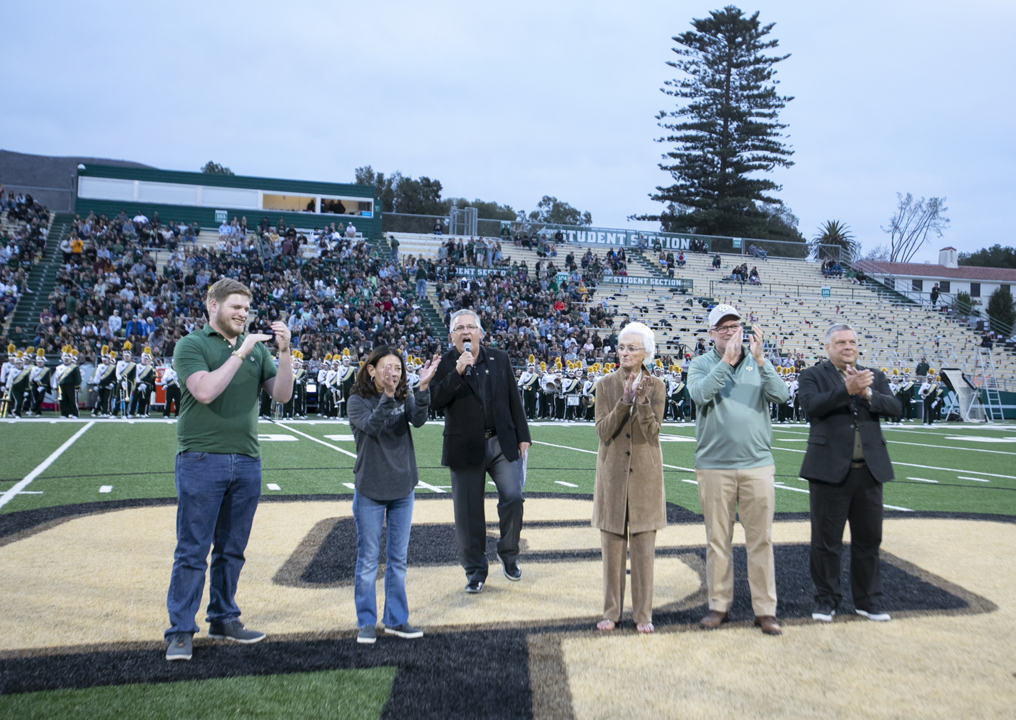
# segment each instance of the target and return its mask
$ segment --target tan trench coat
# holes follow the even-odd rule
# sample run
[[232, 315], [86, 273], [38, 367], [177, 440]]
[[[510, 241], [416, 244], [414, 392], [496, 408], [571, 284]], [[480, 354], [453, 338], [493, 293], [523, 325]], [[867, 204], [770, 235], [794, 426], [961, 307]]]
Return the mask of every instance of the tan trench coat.
[[664, 413], [666, 395], [663, 381], [650, 375], [649, 404], [625, 405], [622, 401], [625, 378], [624, 369], [619, 369], [600, 379], [595, 388], [595, 425], [599, 443], [595, 481], [592, 526], [619, 535], [625, 534], [625, 518], [627, 510], [629, 530], [631, 534], [666, 528], [666, 506], [659, 432]]

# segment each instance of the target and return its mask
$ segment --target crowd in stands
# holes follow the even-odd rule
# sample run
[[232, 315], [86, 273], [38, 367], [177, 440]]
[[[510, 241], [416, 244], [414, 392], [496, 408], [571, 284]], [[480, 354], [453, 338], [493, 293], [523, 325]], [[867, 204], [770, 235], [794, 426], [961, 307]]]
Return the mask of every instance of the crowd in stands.
[[837, 261], [833, 259], [827, 259], [822, 264], [822, 272], [823, 276], [828, 278], [837, 277], [843, 277], [843, 270], [841, 264]]
[[28, 275], [32, 265], [46, 250], [50, 212], [29, 194], [18, 194], [0, 186], [0, 213], [6, 213], [6, 223], [0, 235], [0, 324], [6, 322], [7, 316], [11, 314], [21, 296], [29, 291], [27, 284]]
[[[411, 274], [391, 260], [379, 258], [372, 245], [360, 239], [345, 238], [331, 243], [319, 257], [304, 259], [285, 252], [285, 242], [268, 243], [262, 256], [254, 243], [218, 248], [189, 244], [174, 244], [160, 271], [151, 247], [141, 245], [134, 218], [109, 220], [105, 218], [77, 218], [68, 237], [74, 249], [64, 258], [48, 305], [32, 328], [17, 328], [25, 343], [55, 354], [65, 344], [74, 344], [85, 357], [105, 343], [117, 351], [127, 339], [135, 346], [149, 345], [156, 357], [171, 356], [177, 340], [205, 323], [204, 290], [219, 277], [232, 277], [248, 285], [253, 292], [252, 310], [259, 324], [282, 318], [292, 329], [294, 347], [317, 359], [346, 347], [361, 356], [377, 343], [400, 345], [410, 353], [420, 355], [437, 350], [437, 341], [429, 335], [416, 306]], [[125, 231], [126, 219], [136, 232]]]
[[[279, 318], [291, 326], [294, 348], [302, 350], [312, 372], [324, 356], [346, 349], [361, 359], [378, 343], [393, 344], [411, 355], [428, 357], [448, 346], [443, 331], [437, 337], [424, 323], [422, 310], [428, 285], [433, 286], [446, 325], [452, 312], [472, 306], [479, 314], [490, 344], [508, 352], [514, 364], [523, 366], [531, 355], [551, 366], [555, 360], [588, 364], [616, 361], [613, 313], [595, 296], [598, 283], [606, 276], [628, 274], [626, 249], [612, 247], [601, 253], [559, 245], [555, 239], [516, 233], [514, 243], [535, 249], [539, 258], [533, 267], [506, 254], [501, 241], [489, 238], [450, 238], [441, 243], [436, 259], [408, 256], [400, 263], [396, 244], [386, 258], [349, 223], [340, 222], [302, 232], [280, 220], [274, 227], [266, 218], [254, 229], [241, 217], [220, 226], [218, 246], [197, 245], [198, 226], [123, 213], [115, 217], [78, 216], [61, 244], [61, 266], [48, 306], [32, 327], [18, 329], [23, 341], [56, 356], [63, 345], [73, 344], [85, 358], [105, 344], [118, 351], [128, 339], [135, 347], [151, 346], [154, 357], [171, 357], [177, 341], [206, 322], [203, 299], [206, 288], [220, 277], [233, 277], [250, 287], [254, 296], [251, 307], [260, 328]], [[15, 299], [23, 292], [28, 269], [45, 248], [48, 212], [30, 199], [0, 192], [0, 203], [20, 229], [0, 239], [0, 292]], [[657, 261], [670, 272], [686, 263], [684, 252], [666, 252], [659, 248]], [[731, 270], [731, 279], [760, 284], [759, 272], [745, 263]], [[9, 313], [14, 303], [0, 305], [0, 312]], [[461, 268], [477, 268], [486, 272], [463, 272]], [[723, 265], [718, 253], [712, 265]]]
[[733, 268], [727, 279], [741, 283], [748, 283], [754, 285], [761, 285], [761, 280], [756, 266], [753, 266], [749, 271], [747, 263], [743, 263]]

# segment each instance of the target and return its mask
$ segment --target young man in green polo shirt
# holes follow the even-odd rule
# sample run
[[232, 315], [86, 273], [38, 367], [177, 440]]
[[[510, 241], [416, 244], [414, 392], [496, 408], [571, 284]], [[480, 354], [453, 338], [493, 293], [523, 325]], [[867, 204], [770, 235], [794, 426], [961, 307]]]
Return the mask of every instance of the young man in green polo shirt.
[[167, 603], [171, 626], [164, 634], [169, 644], [166, 660], [189, 660], [192, 655], [192, 636], [198, 629], [195, 619], [201, 600], [209, 550], [213, 542], [208, 609], [209, 637], [248, 643], [261, 641], [266, 635], [243, 628], [234, 596], [261, 488], [261, 467], [257, 428], [257, 399], [262, 387], [279, 403], [287, 403], [293, 388], [289, 330], [284, 322], [271, 323], [280, 358], [277, 370], [266, 343], [274, 335], [257, 333], [244, 335], [252, 294], [242, 283], [226, 278], [214, 283], [207, 292], [206, 303], [209, 323], [182, 339], [175, 348], [174, 361], [181, 387], [182, 397], [177, 427], [179, 444], [174, 476], [178, 493], [177, 542]]

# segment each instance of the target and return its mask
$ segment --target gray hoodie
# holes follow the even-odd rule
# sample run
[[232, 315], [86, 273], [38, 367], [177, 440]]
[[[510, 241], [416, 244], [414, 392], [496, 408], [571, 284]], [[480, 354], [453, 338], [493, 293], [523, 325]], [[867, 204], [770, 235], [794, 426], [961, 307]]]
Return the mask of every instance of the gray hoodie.
[[354, 466], [355, 490], [375, 502], [387, 502], [405, 497], [410, 494], [419, 481], [413, 442], [409, 426], [420, 427], [426, 422], [430, 401], [429, 389], [422, 392], [410, 393], [404, 402], [399, 402], [383, 393], [370, 399], [356, 394], [349, 398], [347, 410], [356, 445], [357, 456]]

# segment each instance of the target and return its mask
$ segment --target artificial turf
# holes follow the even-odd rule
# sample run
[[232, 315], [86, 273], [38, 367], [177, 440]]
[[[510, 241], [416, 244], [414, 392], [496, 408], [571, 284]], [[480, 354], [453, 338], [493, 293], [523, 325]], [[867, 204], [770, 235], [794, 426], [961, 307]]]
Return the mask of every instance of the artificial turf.
[[81, 717], [93, 720], [128, 718], [139, 720], [175, 720], [179, 718], [217, 720], [230, 717], [256, 718], [328, 718], [358, 720], [379, 718], [390, 693], [397, 669], [393, 666], [261, 676], [229, 677], [152, 684], [140, 683], [0, 695], [0, 716], [22, 720]]
[[[941, 424], [928, 429], [913, 425], [884, 426], [897, 481], [886, 485], [884, 500], [888, 507], [917, 511], [1016, 515], [1016, 426], [970, 426]], [[175, 425], [170, 422], [117, 422], [97, 422], [21, 493], [0, 508], [0, 514], [77, 503], [175, 497], [173, 458], [176, 450]], [[293, 441], [264, 440], [262, 444], [264, 496], [332, 495], [351, 492], [354, 444], [347, 424], [331, 423], [260, 424], [259, 429], [263, 436], [290, 437]], [[526, 492], [592, 493], [598, 442], [591, 424], [531, 426], [534, 443], [529, 459]], [[0, 493], [12, 487], [82, 426], [78, 422], [43, 422], [0, 423]], [[806, 425], [774, 425], [777, 513], [808, 512], [807, 483], [797, 477], [809, 434]], [[665, 426], [662, 431], [667, 501], [700, 513], [694, 478], [694, 426]], [[413, 432], [421, 482], [420, 493], [448, 491], [449, 471], [440, 466], [442, 424], [433, 422]]]

